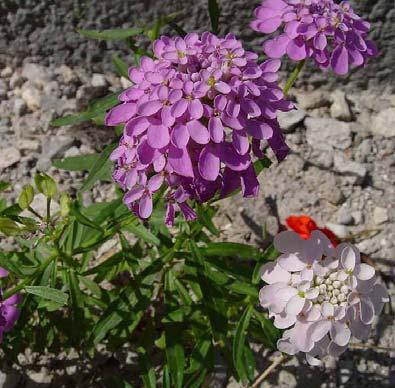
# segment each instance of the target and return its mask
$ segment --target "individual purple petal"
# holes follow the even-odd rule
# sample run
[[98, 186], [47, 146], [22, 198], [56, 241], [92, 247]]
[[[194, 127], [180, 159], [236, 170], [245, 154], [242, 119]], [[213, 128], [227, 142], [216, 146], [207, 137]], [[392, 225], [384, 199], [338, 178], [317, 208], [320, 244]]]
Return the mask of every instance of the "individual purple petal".
[[125, 204], [130, 204], [135, 201], [140, 199], [144, 193], [145, 188], [142, 186], [137, 186], [128, 191], [124, 197], [124, 200]]
[[171, 134], [171, 140], [174, 145], [179, 148], [185, 148], [189, 141], [190, 136], [188, 130], [186, 126], [182, 124], [177, 124], [174, 128]]
[[297, 38], [292, 40], [291, 40], [287, 46], [287, 47], [286, 51], [288, 56], [293, 60], [298, 61], [305, 59], [307, 55], [306, 46], [304, 40], [301, 38]]
[[145, 219], [149, 218], [152, 213], [153, 207], [152, 195], [149, 193], [145, 193], [141, 198], [139, 202], [139, 216], [143, 219]]
[[168, 160], [171, 166], [174, 170], [176, 172], [180, 175], [186, 177], [194, 177], [192, 162], [189, 155], [188, 150], [184, 148], [182, 149], [176, 147], [170, 144], [168, 155]]
[[186, 111], [188, 107], [188, 103], [187, 100], [183, 99], [181, 99], [178, 101], [173, 105], [172, 106], [171, 110], [172, 114], [175, 118], [181, 117]]
[[163, 184], [164, 178], [162, 174], [159, 174], [155, 175], [148, 180], [147, 186], [151, 193], [157, 191], [161, 186]]
[[251, 165], [245, 170], [241, 173], [241, 183], [242, 193], [244, 198], [254, 198], [258, 196], [259, 192], [260, 185], [256, 175], [255, 170], [253, 164], [249, 164]]
[[280, 58], [285, 55], [290, 39], [286, 34], [283, 34], [277, 37], [266, 41], [263, 45], [263, 49], [265, 54], [270, 58]]
[[209, 119], [208, 127], [210, 135], [211, 138], [213, 142], [218, 143], [222, 142], [224, 137], [224, 130], [221, 119], [217, 117], [213, 117]]
[[143, 116], [147, 117], [152, 115], [156, 113], [161, 109], [163, 105], [161, 101], [157, 100], [153, 100], [155, 101], [148, 101], [142, 104], [138, 107], [138, 113]]
[[190, 115], [192, 119], [200, 119], [203, 115], [203, 106], [200, 100], [196, 99], [190, 102], [188, 108]]
[[243, 171], [247, 169], [251, 163], [251, 160], [249, 154], [241, 155], [238, 154], [230, 143], [222, 143], [220, 150], [220, 158], [222, 162], [224, 162], [227, 167], [234, 171]]
[[107, 114], [105, 118], [105, 121], [106, 125], [111, 126], [115, 126], [126, 122], [129, 120], [136, 114], [137, 108], [135, 103], [123, 103], [125, 104], [118, 105], [110, 110]]
[[187, 123], [187, 128], [191, 137], [196, 143], [201, 144], [206, 144], [208, 143], [210, 139], [210, 135], [207, 128], [198, 120], [193, 120]]
[[339, 46], [335, 48], [332, 54], [331, 61], [331, 65], [333, 69], [336, 73], [340, 75], [344, 75], [348, 73], [349, 67], [349, 61], [347, 49], [343, 45], [339, 45]]
[[215, 181], [219, 175], [220, 165], [220, 159], [218, 155], [218, 151], [215, 145], [210, 144], [205, 146], [201, 152], [199, 158], [198, 166], [200, 175], [205, 179], [209, 181]]
[[147, 139], [148, 143], [152, 148], [159, 149], [164, 147], [168, 145], [170, 141], [170, 137], [168, 128], [163, 125], [151, 125], [148, 129], [148, 134]]
[[249, 151], [250, 145], [247, 135], [245, 131], [234, 131], [232, 134], [232, 142], [233, 146], [237, 152], [241, 155], [244, 155]]
[[144, 117], [136, 117], [127, 122], [126, 126], [125, 127], [126, 134], [129, 136], [138, 136], [146, 131], [150, 124], [148, 120]]

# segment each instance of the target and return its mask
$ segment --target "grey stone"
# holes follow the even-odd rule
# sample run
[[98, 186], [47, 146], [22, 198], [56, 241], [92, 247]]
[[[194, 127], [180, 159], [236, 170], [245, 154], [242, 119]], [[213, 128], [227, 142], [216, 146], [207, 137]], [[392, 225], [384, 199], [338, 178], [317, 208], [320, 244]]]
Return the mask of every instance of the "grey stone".
[[10, 79], [9, 84], [11, 89], [14, 89], [23, 85], [24, 81], [23, 77], [21, 75], [20, 71], [15, 71], [12, 75]]
[[306, 112], [305, 111], [301, 109], [296, 109], [298, 110], [293, 110], [289, 112], [279, 112], [278, 114], [278, 118], [281, 129], [285, 131], [286, 132], [290, 132], [293, 130], [303, 121], [306, 116]]
[[8, 118], [0, 118], [0, 134], [4, 134], [10, 132], [12, 132], [12, 127]]
[[7, 83], [4, 80], [0, 79], [0, 98], [5, 98], [7, 97], [8, 87]]
[[20, 98], [16, 98], [14, 101], [14, 106], [13, 111], [16, 116], [19, 117], [25, 114], [27, 109], [27, 105], [25, 101], [24, 100]]
[[315, 118], [309, 117], [305, 119], [307, 143], [314, 148], [321, 150], [331, 150], [332, 148], [336, 148], [344, 150], [351, 146], [351, 133], [350, 124], [332, 119], [328, 118]]
[[16, 144], [18, 149], [23, 150], [38, 151], [40, 148], [40, 143], [38, 140], [24, 139], [19, 139]]
[[344, 225], [333, 223], [327, 223], [326, 226], [334, 233], [340, 238], [345, 238], [349, 237], [349, 233], [348, 228]]
[[95, 87], [107, 87], [108, 85], [108, 83], [104, 75], [103, 74], [95, 73], [93, 75], [92, 73], [91, 85]]
[[388, 210], [385, 208], [379, 207], [375, 207], [373, 211], [373, 220], [376, 225], [379, 225], [384, 223], [388, 221], [389, 219]]
[[60, 65], [55, 71], [55, 73], [61, 76], [63, 83], [67, 85], [70, 84], [77, 83], [79, 80], [78, 76], [73, 69], [72, 69], [68, 66], [64, 64]]
[[29, 82], [27, 82], [23, 85], [22, 90], [22, 92], [21, 96], [22, 98], [25, 102], [27, 106], [31, 111], [35, 111], [39, 109], [41, 106], [42, 99], [42, 95], [40, 91]]
[[340, 152], [336, 152], [334, 156], [334, 166], [336, 170], [342, 173], [349, 174], [353, 175], [359, 178], [358, 181], [359, 183], [363, 181], [366, 176], [367, 172], [366, 168], [363, 164], [347, 159]]
[[371, 125], [371, 130], [373, 134], [389, 138], [390, 137], [395, 137], [395, 107], [389, 108], [384, 110], [380, 112], [375, 116], [373, 117]]
[[39, 87], [43, 87], [47, 83], [53, 78], [53, 73], [52, 75], [48, 68], [36, 63], [27, 63], [23, 66], [21, 75], [32, 83]]
[[107, 87], [101, 87], [103, 86], [98, 87], [86, 85], [82, 85], [77, 91], [76, 98], [76, 105], [78, 110], [82, 110], [86, 108], [89, 103], [90, 102], [95, 98], [101, 97], [102, 96], [106, 93], [107, 89]]
[[344, 204], [345, 205], [341, 206], [335, 214], [334, 219], [336, 223], [343, 225], [351, 225], [354, 223], [354, 219], [351, 213], [350, 214], [350, 209], [348, 205]]
[[319, 90], [313, 91], [297, 92], [298, 107], [304, 110], [308, 110], [321, 108], [330, 106], [330, 99], [327, 93]]
[[18, 162], [21, 158], [21, 156], [20, 152], [17, 148], [13, 147], [10, 147], [6, 148], [0, 149], [0, 171], [2, 171]]
[[333, 101], [330, 109], [331, 117], [339, 120], [346, 121], [351, 121], [352, 119], [352, 115], [347, 99], [346, 101], [346, 96], [344, 92], [339, 90], [334, 91], [331, 96]]
[[5, 78], [9, 78], [13, 74], [13, 70], [10, 66], [6, 66], [0, 73], [0, 77]]

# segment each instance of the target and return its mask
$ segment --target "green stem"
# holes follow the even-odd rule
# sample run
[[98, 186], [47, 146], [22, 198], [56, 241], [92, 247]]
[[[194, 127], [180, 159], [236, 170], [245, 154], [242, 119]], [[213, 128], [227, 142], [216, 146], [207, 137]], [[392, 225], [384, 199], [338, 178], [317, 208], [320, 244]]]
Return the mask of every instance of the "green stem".
[[29, 211], [37, 217], [42, 221], [43, 219], [44, 218], [31, 207], [30, 206], [26, 209]]
[[47, 226], [49, 224], [51, 215], [50, 207], [51, 203], [51, 199], [49, 196], [47, 199], [46, 217]]
[[299, 62], [294, 70], [291, 74], [286, 83], [283, 92], [286, 97], [289, 91], [292, 87], [297, 79], [303, 68], [305, 64], [305, 60], [303, 60]]

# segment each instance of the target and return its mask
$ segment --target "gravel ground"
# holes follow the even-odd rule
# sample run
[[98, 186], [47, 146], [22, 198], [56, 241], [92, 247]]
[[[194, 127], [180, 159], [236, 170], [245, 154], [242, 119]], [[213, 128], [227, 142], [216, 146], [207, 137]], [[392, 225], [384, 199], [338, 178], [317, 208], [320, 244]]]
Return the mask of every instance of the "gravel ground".
[[[109, 71], [111, 66], [111, 55], [115, 53], [124, 55], [128, 54], [123, 44], [111, 42], [97, 42], [80, 37], [76, 32], [76, 28], [86, 28], [99, 29], [140, 26], [173, 12], [181, 12], [180, 25], [188, 31], [202, 31], [210, 29], [206, 0], [99, 0], [0, 0], [0, 62], [16, 65], [31, 61], [46, 64], [81, 66], [97, 72]], [[318, 72], [309, 77], [309, 83], [317, 86], [325, 84], [331, 87], [340, 83], [347, 85], [348, 89], [374, 87], [386, 88], [395, 91], [395, 75], [393, 71], [395, 64], [395, 9], [393, 0], [350, 0], [356, 10], [372, 23], [372, 37], [378, 42], [380, 51], [380, 60], [372, 60], [366, 68], [341, 79], [330, 74]], [[231, 31], [239, 36], [253, 49], [260, 50], [262, 38], [249, 28], [253, 10], [260, 2], [256, 0], [218, 0], [221, 10], [221, 34]]]
[[[372, 258], [378, 270], [382, 272], [392, 295], [394, 295], [395, 231], [395, 153], [395, 113], [394, 74], [395, 11], [392, 0], [362, 1], [357, 3], [375, 25], [375, 36], [381, 40], [382, 57], [357, 74], [339, 81], [336, 92], [322, 92], [315, 89], [325, 78], [316, 74], [305, 89], [298, 88], [292, 97], [300, 109], [282, 118], [288, 141], [293, 151], [283, 163], [274, 165], [261, 175], [262, 191], [256, 200], [231, 199], [223, 202], [216, 222], [223, 232], [222, 239], [265, 245], [290, 214], [310, 214], [320, 225], [329, 227], [341, 237], [355, 239], [360, 249]], [[75, 32], [75, 28], [105, 28], [135, 25], [158, 15], [160, 10], [170, 12], [185, 7], [185, 2], [170, 1], [99, 1], [2, 0], [0, 4], [0, 178], [14, 183], [14, 191], [7, 194], [10, 200], [15, 199], [23, 185], [30, 182], [36, 171], [47, 171], [65, 188], [72, 191], [80, 186], [84, 174], [60, 171], [50, 166], [53, 159], [98, 151], [108, 141], [110, 130], [87, 125], [52, 129], [48, 124], [53, 118], [84, 109], [89, 100], [125, 86], [125, 82], [111, 74], [109, 59], [113, 53], [127, 54], [119, 44], [81, 40]], [[394, 352], [378, 350], [375, 346], [395, 349], [395, 327], [393, 311], [387, 306], [369, 341], [369, 348], [350, 350], [335, 363], [327, 361], [324, 368], [310, 368], [300, 359], [292, 358], [268, 378], [263, 387], [376, 387], [395, 386]], [[134, 363], [123, 354], [111, 355], [104, 353], [94, 365], [82, 366], [72, 357], [64, 357], [67, 361], [55, 362], [59, 356], [22, 356], [23, 370], [9, 366], [0, 368], [0, 387], [86, 387], [98, 369], [110, 374], [120, 372]], [[223, 19], [235, 26], [252, 47], [258, 47], [259, 40], [246, 28], [248, 7], [240, 7], [240, 1], [221, 2], [223, 9]], [[193, 29], [207, 29], [207, 19], [202, 1], [197, 1], [183, 24]], [[114, 194], [112, 185], [104, 184], [85, 194], [86, 203], [111, 199]], [[237, 383], [227, 380], [220, 363], [217, 371], [208, 387], [241, 387]], [[258, 370], [264, 370], [275, 355], [262, 352], [258, 362]], [[334, 77], [325, 75], [328, 89], [334, 90]], [[35, 207], [45, 206], [45, 201], [38, 199]]]

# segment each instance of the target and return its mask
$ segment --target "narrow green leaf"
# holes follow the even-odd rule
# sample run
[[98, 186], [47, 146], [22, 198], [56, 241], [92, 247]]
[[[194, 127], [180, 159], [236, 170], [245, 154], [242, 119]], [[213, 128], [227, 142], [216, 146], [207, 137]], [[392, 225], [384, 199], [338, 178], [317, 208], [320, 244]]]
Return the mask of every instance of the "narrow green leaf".
[[96, 182], [102, 177], [104, 172], [105, 172], [106, 168], [111, 168], [112, 163], [109, 159], [110, 155], [117, 145], [114, 143], [105, 147], [105, 148], [91, 168], [88, 176], [80, 190], [82, 192], [86, 191], [91, 189]]
[[244, 356], [245, 340], [245, 334], [250, 322], [251, 316], [253, 312], [254, 308], [251, 304], [245, 310], [238, 323], [236, 329], [235, 336], [233, 340], [232, 355], [234, 366], [241, 380], [243, 380], [247, 377], [243, 361]]
[[180, 331], [182, 327], [180, 323], [168, 323], [165, 325], [166, 345], [166, 356], [170, 371], [172, 382], [173, 380], [173, 386], [177, 388], [182, 388], [183, 386], [185, 359], [184, 350], [181, 341], [181, 335]]
[[204, 256], [234, 257], [237, 257], [243, 259], [248, 259], [256, 261], [261, 255], [260, 251], [256, 248], [246, 244], [229, 242], [224, 242], [214, 243], [208, 243], [206, 248], [201, 248], [199, 249]]
[[70, 214], [75, 217], [76, 220], [81, 224], [97, 230], [103, 233], [103, 229], [98, 225], [83, 214], [81, 212], [75, 201], [70, 207]]
[[214, 236], [218, 237], [220, 234], [219, 230], [216, 228], [212, 220], [212, 215], [211, 209], [199, 204], [197, 204], [196, 210], [200, 221]]
[[49, 300], [59, 304], [64, 305], [67, 303], [68, 299], [68, 295], [65, 293], [57, 289], [52, 288], [43, 286], [27, 286], [24, 288], [26, 292], [32, 294], [41, 298]]
[[157, 384], [154, 367], [152, 367], [148, 357], [146, 353], [145, 349], [144, 349], [140, 347], [138, 350], [139, 358], [139, 364], [141, 368], [141, 374], [140, 376], [143, 382], [145, 388], [155, 388]]
[[84, 155], [79, 155], [62, 159], [57, 159], [53, 161], [52, 165], [57, 168], [69, 171], [88, 171], [92, 168], [94, 164], [99, 158], [99, 154], [86, 154]]
[[94, 30], [90, 30], [78, 29], [77, 32], [81, 35], [87, 38], [93, 39], [106, 40], [122, 40], [130, 37], [139, 35], [142, 33], [142, 29], [138, 28], [129, 28], [127, 29], [111, 29], [100, 31]]
[[213, 33], [217, 34], [218, 32], [219, 22], [220, 10], [218, 5], [217, 0], [208, 0], [208, 7], [211, 24], [212, 30]]
[[112, 62], [115, 69], [118, 74], [123, 77], [127, 79], [129, 79], [128, 70], [128, 64], [118, 56], [117, 55], [113, 55], [112, 58]]
[[158, 246], [160, 245], [160, 240], [154, 235], [139, 221], [135, 221], [135, 222], [130, 223], [124, 227], [123, 228], [123, 229], [132, 233], [137, 237], [141, 238], [141, 239], [147, 243], [152, 244]]

